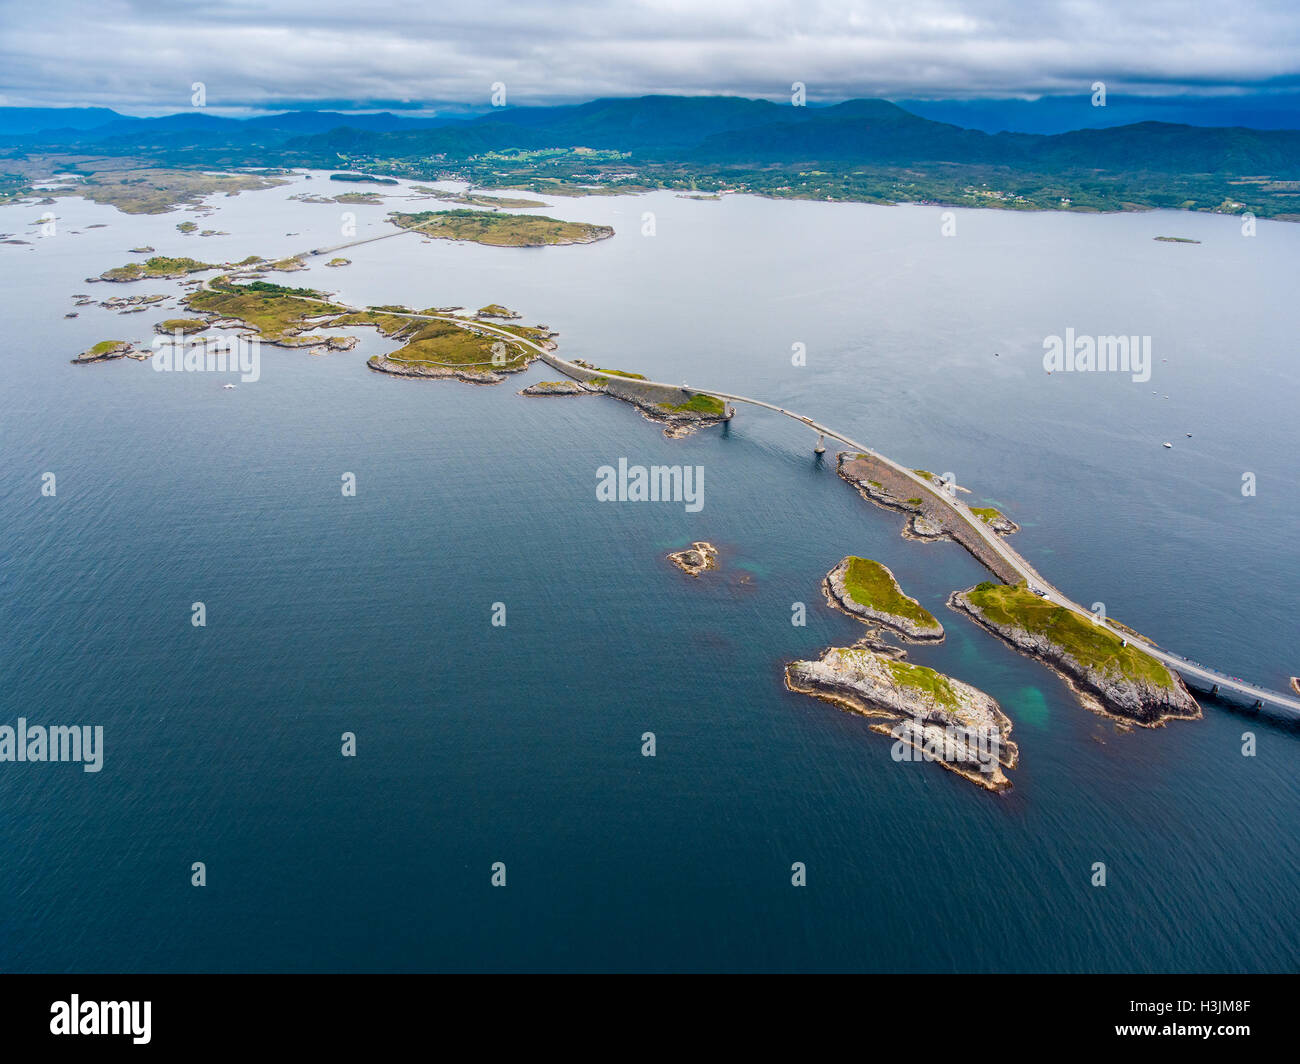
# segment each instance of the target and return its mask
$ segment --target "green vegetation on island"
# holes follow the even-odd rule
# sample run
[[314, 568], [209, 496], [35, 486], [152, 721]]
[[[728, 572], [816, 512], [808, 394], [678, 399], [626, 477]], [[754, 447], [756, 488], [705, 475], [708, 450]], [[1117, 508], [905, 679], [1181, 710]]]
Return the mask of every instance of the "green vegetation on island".
[[889, 569], [874, 560], [850, 555], [844, 562], [843, 585], [848, 597], [855, 603], [865, 608], [908, 620], [923, 628], [940, 628], [939, 621], [914, 599], [904, 594]]
[[725, 407], [722, 401], [712, 396], [700, 393], [692, 396], [688, 401], [680, 404], [663, 403], [659, 404], [666, 411], [677, 413], [689, 412], [721, 417], [725, 414]]
[[1170, 672], [1163, 664], [1099, 624], [1033, 593], [1025, 584], [1008, 585], [986, 580], [963, 595], [968, 603], [977, 608], [988, 621], [1000, 628], [1019, 628], [1031, 634], [1045, 638], [1084, 667], [1164, 688], [1172, 688], [1175, 683]]
[[334, 173], [330, 175], [329, 180], [342, 182], [363, 183], [372, 183], [384, 185], [398, 185], [398, 181], [390, 178], [363, 173]]
[[171, 318], [158, 323], [155, 327], [155, 332], [164, 335], [172, 334], [178, 331], [184, 334], [190, 334], [199, 332], [209, 327], [209, 321], [195, 318]]
[[142, 262], [134, 262], [104, 271], [100, 276], [105, 281], [127, 282], [144, 279], [171, 279], [183, 277], [191, 273], [207, 271], [221, 268], [220, 266], [186, 257], [154, 256]]
[[897, 685], [915, 690], [925, 695], [935, 703], [947, 709], [956, 709], [960, 704], [949, 677], [931, 668], [906, 662], [901, 660], [886, 660], [883, 664]]
[[[623, 377], [628, 379], [643, 381], [649, 379], [642, 374], [619, 370], [597, 367], [580, 359], [573, 359], [574, 364], [602, 375]], [[600, 379], [596, 378], [592, 383], [604, 383]]]
[[[127, 214], [158, 214], [170, 212], [181, 206], [195, 204], [209, 195], [222, 193], [229, 196], [284, 184], [284, 180], [268, 174], [233, 173], [210, 173], [199, 170], [186, 170], [163, 168], [143, 168], [113, 169], [111, 164], [123, 161], [111, 159], [77, 160], [72, 165], [92, 169], [96, 164], [105, 168], [86, 175], [76, 186], [57, 194], [81, 196], [100, 204], [110, 205]], [[185, 223], [188, 227], [183, 232], [197, 231], [195, 223]]]
[[324, 342], [325, 337], [301, 335], [319, 323], [307, 320], [344, 312], [346, 308], [322, 301], [322, 294], [312, 289], [289, 288], [262, 281], [236, 285], [226, 277], [213, 279], [208, 289], [200, 289], [187, 295], [182, 302], [191, 310], [224, 318], [238, 319], [257, 331], [264, 341], [289, 346], [301, 346]]
[[611, 227], [564, 221], [544, 216], [522, 215], [463, 209], [445, 211], [430, 211], [414, 213], [395, 212], [388, 217], [390, 221], [403, 228], [415, 230], [434, 238], [467, 241], [493, 246], [531, 247], [588, 243], [613, 236], [615, 232]]
[[[511, 372], [525, 368], [535, 353], [493, 336], [481, 334], [448, 322], [411, 319], [397, 319], [405, 323], [405, 327], [395, 332], [385, 332], [405, 341], [405, 346], [381, 358], [390, 361], [427, 367], [450, 368], [472, 368], [487, 372]], [[349, 315], [344, 323], [366, 324], [362, 315]], [[381, 356], [374, 356], [370, 362], [378, 362]]]
[[428, 186], [417, 185], [411, 190], [426, 196], [444, 201], [471, 206], [514, 209], [532, 208], [547, 206], [543, 201], [520, 198], [513, 198], [490, 195], [481, 195], [470, 192], [459, 193], [436, 189]]

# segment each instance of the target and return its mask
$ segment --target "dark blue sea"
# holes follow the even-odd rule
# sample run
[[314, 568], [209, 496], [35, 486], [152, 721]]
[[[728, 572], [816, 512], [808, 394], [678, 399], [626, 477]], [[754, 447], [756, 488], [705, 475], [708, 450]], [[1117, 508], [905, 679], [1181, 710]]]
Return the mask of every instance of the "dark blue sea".
[[[211, 202], [215, 213], [132, 216], [76, 198], [0, 207], [0, 231], [28, 244], [0, 244], [0, 722], [103, 725], [104, 765], [0, 763], [0, 971], [365, 971], [480, 970], [1295, 971], [1300, 945], [1300, 732], [1284, 718], [1207, 701], [1203, 720], [1129, 732], [1083, 708], [1057, 677], [943, 607], [948, 593], [987, 576], [959, 546], [905, 541], [899, 517], [867, 504], [813, 453], [813, 434], [776, 415], [744, 407], [732, 425], [672, 441], [630, 407], [606, 398], [521, 398], [518, 388], [556, 375], [541, 366], [496, 387], [398, 380], [366, 370], [365, 357], [397, 345], [363, 329], [358, 349], [324, 356], [263, 347], [261, 380], [154, 371], [146, 361], [74, 366], [68, 360], [98, 339], [142, 339], [166, 312], [122, 315], [71, 298], [178, 292], [177, 283], [84, 284], [139, 245], [213, 261], [342, 243], [342, 208], [287, 199], [322, 186], [322, 177]], [[1297, 270], [1299, 226], [1170, 212], [1108, 216], [960, 210], [946, 238], [939, 209], [675, 196], [556, 198], [547, 213], [615, 226], [615, 238], [588, 246], [512, 250], [401, 237], [344, 251], [353, 265], [271, 278], [331, 290], [355, 304], [505, 305], [556, 330], [566, 357], [763, 398], [811, 416], [909, 465], [954, 474], [972, 502], [998, 506], [1024, 528], [1013, 542], [1057, 586], [1184, 655], [1281, 690], [1299, 669]], [[1022, 762], [999, 797], [926, 763], [897, 763], [865, 720], [782, 688], [783, 665], [861, 636], [861, 625], [825, 606], [819, 581], [847, 553], [880, 559], [948, 628], [946, 643], [910, 655], [996, 696], [1012, 719]], [[1066, 332], [1151, 336], [1152, 375], [1044, 373], [1043, 338]], [[596, 469], [619, 462], [703, 467], [705, 506], [597, 501]], [[721, 568], [692, 581], [664, 558], [696, 538], [720, 546]], [[385, 207], [354, 207], [359, 236], [383, 233]], [[184, 236], [174, 226], [189, 218], [229, 236]], [[33, 224], [47, 208], [58, 216], [54, 236]], [[806, 864], [807, 887], [791, 886], [792, 863]], [[341, 757], [342, 733], [355, 733], [357, 756]]]

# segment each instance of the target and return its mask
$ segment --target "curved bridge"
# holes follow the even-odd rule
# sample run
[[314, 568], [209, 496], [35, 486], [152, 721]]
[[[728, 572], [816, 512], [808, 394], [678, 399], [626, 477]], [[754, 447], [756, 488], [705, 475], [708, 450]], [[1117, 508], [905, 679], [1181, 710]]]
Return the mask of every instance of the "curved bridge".
[[[1268, 705], [1300, 714], [1300, 697], [1278, 692], [1226, 674], [1167, 651], [1132, 633], [1116, 629], [1048, 583], [1023, 557], [956, 498], [946, 493], [939, 496], [958, 518], [965, 522], [990, 548], [1029, 584], [1041, 590], [1045, 599], [1105, 627], [1116, 636], [1129, 641], [1188, 680], [1193, 678], [1217, 697], [1227, 691], [1251, 700], [1255, 709]], [[878, 460], [932, 495], [938, 495], [934, 483], [861, 443], [794, 411], [754, 398], [716, 390], [639, 379], [638, 384], [704, 394], [722, 400], [764, 408], [790, 418], [819, 434], [818, 449], [825, 437], [837, 440], [854, 450]], [[590, 371], [507, 329], [476, 320], [472, 322], [455, 316], [394, 312], [384, 312], [396, 317], [443, 321], [464, 327], [469, 325], [535, 351], [544, 362], [568, 376], [581, 382]], [[416, 230], [400, 230], [334, 247], [314, 249], [304, 255], [316, 256], [380, 239], [386, 239]], [[347, 306], [334, 299], [334, 305]]]

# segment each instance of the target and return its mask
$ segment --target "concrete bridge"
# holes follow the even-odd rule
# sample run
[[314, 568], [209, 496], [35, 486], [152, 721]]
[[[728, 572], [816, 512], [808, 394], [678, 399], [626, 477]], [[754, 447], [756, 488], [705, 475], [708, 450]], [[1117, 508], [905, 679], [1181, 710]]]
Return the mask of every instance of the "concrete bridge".
[[[1104, 627], [1178, 673], [1187, 683], [1220, 698], [1228, 692], [1249, 701], [1256, 710], [1269, 705], [1300, 715], [1300, 697], [1280, 692], [1229, 675], [1167, 651], [1130, 632], [1117, 629], [1048, 583], [1023, 557], [951, 492], [941, 491], [932, 482], [864, 444], [796, 412], [759, 399], [717, 390], [641, 380], [639, 385], [707, 395], [724, 402], [741, 403], [769, 410], [800, 423], [818, 434], [815, 451], [822, 454], [826, 437], [841, 442], [855, 452], [866, 454], [884, 464], [926, 492], [939, 497], [999, 557], [1048, 600]], [[592, 371], [560, 357], [546, 348], [502, 327], [452, 316], [385, 311], [392, 316], [441, 321], [486, 332], [534, 351], [545, 363], [579, 382], [589, 377]], [[399, 229], [395, 231], [305, 253], [303, 257], [321, 255], [419, 230]]]

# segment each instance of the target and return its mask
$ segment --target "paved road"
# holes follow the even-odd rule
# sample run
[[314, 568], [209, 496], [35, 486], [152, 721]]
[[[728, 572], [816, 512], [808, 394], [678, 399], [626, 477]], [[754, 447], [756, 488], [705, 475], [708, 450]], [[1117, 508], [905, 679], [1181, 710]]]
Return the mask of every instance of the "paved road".
[[[1031, 565], [952, 493], [937, 489], [931, 481], [857, 441], [794, 411], [751, 397], [691, 386], [684, 390], [768, 409], [792, 419], [820, 434], [842, 442], [855, 451], [869, 455], [931, 494], [939, 494], [951, 508], [991, 549], [1032, 587], [1040, 588], [1046, 599], [1106, 628], [1181, 674], [1238, 694], [1248, 699], [1300, 712], [1300, 698], [1274, 691], [1228, 675], [1165, 650], [1131, 633], [1117, 629], [1108, 622], [1097, 621], [1093, 613], [1047, 582]], [[535, 351], [547, 364], [580, 381], [591, 371], [559, 357], [553, 352], [506, 329], [482, 322], [451, 316], [385, 311], [393, 316], [450, 322], [462, 327], [472, 326]], [[331, 248], [317, 249], [304, 255], [318, 255], [418, 230], [399, 230]], [[636, 383], [675, 389], [686, 386], [646, 380]], [[358, 311], [368, 309], [350, 307], [337, 301], [319, 300]]]

